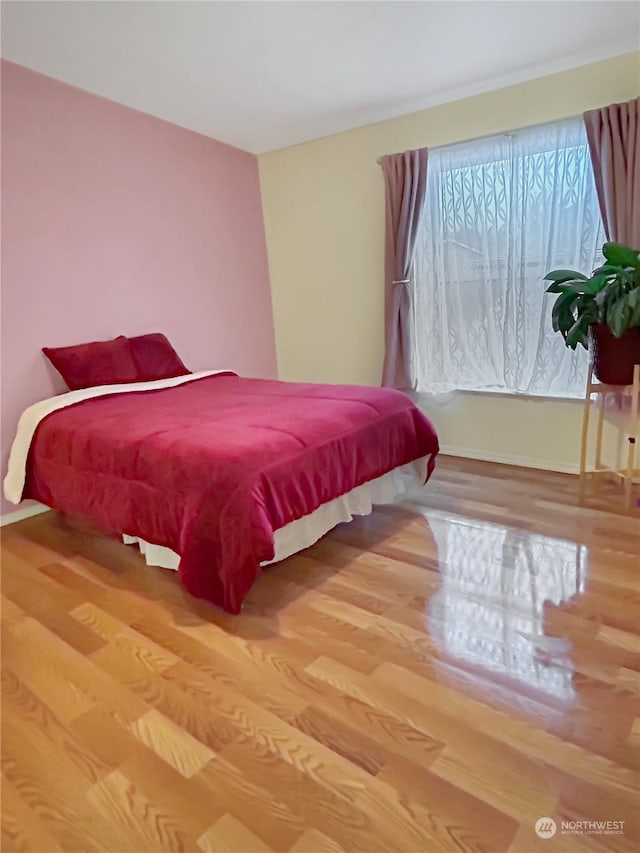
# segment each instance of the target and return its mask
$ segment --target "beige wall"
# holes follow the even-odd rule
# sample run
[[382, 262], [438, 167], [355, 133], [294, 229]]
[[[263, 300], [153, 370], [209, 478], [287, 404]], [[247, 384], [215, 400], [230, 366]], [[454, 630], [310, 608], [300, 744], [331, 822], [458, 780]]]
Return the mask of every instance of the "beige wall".
[[[340, 383], [378, 384], [383, 354], [384, 187], [377, 161], [378, 156], [420, 146], [432, 147], [581, 113], [588, 109], [640, 95], [640, 53], [634, 53], [454, 102], [395, 119], [262, 155], [259, 164], [274, 311], [279, 374], [282, 379]], [[576, 466], [581, 406], [574, 402], [460, 393], [436, 402], [426, 399], [422, 402], [440, 432], [442, 444], [448, 452], [572, 471]]]

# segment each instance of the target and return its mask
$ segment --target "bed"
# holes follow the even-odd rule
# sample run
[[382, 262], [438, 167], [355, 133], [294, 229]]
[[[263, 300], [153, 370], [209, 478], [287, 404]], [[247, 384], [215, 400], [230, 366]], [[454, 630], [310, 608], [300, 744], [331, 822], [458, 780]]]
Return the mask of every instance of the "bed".
[[21, 416], [4, 484], [6, 498], [15, 503], [29, 497], [53, 508], [88, 519], [106, 533], [139, 545], [150, 562], [179, 570], [181, 582], [189, 592], [236, 614], [263, 566], [306, 547], [339, 522], [371, 511], [372, 504], [391, 501], [400, 489], [400, 474], [411, 469], [422, 483], [429, 479], [438, 450], [438, 440], [432, 424], [403, 392], [383, 388], [303, 384], [243, 378], [230, 371], [206, 371], [157, 380], [82, 388], [34, 404]]

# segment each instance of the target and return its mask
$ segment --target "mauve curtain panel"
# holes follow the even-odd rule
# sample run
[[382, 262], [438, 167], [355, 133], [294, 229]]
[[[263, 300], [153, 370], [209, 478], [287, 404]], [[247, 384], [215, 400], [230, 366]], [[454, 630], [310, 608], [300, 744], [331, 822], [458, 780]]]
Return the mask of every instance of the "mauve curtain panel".
[[424, 148], [393, 155], [384, 156], [379, 161], [385, 179], [386, 211], [385, 267], [385, 352], [382, 385], [406, 389], [411, 387], [409, 364], [410, 343], [409, 338], [409, 323], [411, 307], [411, 293], [410, 286], [416, 236], [426, 194], [428, 150]]
[[625, 103], [612, 105], [584, 113], [584, 118], [603, 224], [608, 239], [629, 245], [633, 248], [640, 249], [640, 97]]

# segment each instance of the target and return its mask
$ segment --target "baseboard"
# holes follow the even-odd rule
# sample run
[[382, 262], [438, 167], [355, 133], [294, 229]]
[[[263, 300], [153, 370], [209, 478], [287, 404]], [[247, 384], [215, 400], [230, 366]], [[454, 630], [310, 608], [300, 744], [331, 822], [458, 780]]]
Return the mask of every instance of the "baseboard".
[[0, 527], [14, 523], [42, 513], [49, 511], [50, 507], [38, 502], [33, 502], [27, 506], [21, 507], [13, 511], [0, 516]]
[[572, 474], [577, 475], [579, 471], [578, 466], [563, 466], [549, 463], [548, 461], [526, 456], [517, 456], [485, 451], [478, 451], [473, 449], [442, 445], [440, 451], [443, 455], [459, 457], [529, 468]]

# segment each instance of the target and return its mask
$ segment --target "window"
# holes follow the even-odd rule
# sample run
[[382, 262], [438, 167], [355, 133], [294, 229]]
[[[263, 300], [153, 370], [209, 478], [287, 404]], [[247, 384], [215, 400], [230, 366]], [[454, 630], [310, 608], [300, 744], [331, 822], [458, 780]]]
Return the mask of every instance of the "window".
[[553, 268], [566, 267], [589, 271], [597, 264], [604, 237], [583, 121], [579, 118], [430, 151], [425, 207], [417, 239], [412, 292], [412, 339], [411, 368], [417, 391], [436, 393], [457, 389], [506, 391], [555, 396], [583, 396], [589, 359], [582, 347], [573, 354], [551, 328], [552, 295], [545, 294], [544, 273]]

